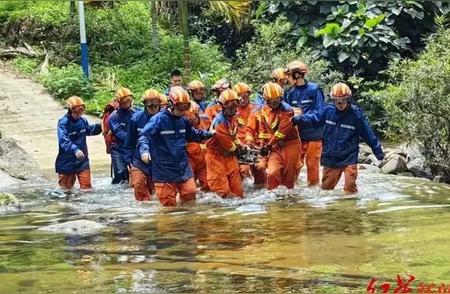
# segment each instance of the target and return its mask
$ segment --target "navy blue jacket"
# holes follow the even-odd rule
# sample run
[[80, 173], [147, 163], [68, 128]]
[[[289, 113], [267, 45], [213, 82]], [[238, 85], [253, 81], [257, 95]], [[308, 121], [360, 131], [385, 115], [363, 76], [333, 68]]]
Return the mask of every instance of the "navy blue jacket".
[[318, 127], [324, 127], [323, 136], [323, 146], [321, 158], [321, 165], [328, 167], [343, 167], [358, 163], [359, 143], [360, 136], [371, 148], [378, 160], [382, 160], [384, 156], [381, 146], [368, 121], [365, 115], [361, 109], [354, 105], [350, 105], [345, 111], [339, 111], [333, 104], [329, 104], [320, 110], [312, 113], [294, 116], [292, 120], [294, 124], [300, 125], [300, 128], [309, 126]]
[[134, 150], [132, 156], [131, 162], [133, 166], [141, 170], [147, 175], [151, 176], [151, 164], [145, 164], [141, 159], [141, 157], [137, 148], [137, 142], [139, 134], [143, 129], [153, 115], [151, 115], [146, 111], [139, 110], [134, 113], [131, 118], [129, 126], [129, 130], [127, 133], [126, 146]]
[[145, 153], [150, 153], [152, 161], [151, 167], [153, 181], [157, 182], [182, 183], [194, 176], [188, 160], [188, 156], [186, 150], [186, 143], [191, 141], [200, 142], [209, 137], [209, 132], [195, 129], [184, 116], [179, 118], [172, 115], [167, 108], [152, 117], [141, 132], [138, 141], [137, 146], [140, 156]]
[[111, 150], [114, 150], [120, 153], [127, 162], [130, 162], [132, 153], [134, 149], [127, 145], [127, 134], [129, 130], [131, 118], [136, 111], [133, 107], [127, 110], [121, 109], [119, 108], [113, 112], [110, 116], [109, 121], [109, 125], [112, 132], [116, 139], [116, 141], [111, 144]]
[[[88, 151], [86, 141], [86, 136], [97, 135], [101, 133], [101, 127], [100, 123], [90, 125], [84, 116], [76, 120], [74, 120], [68, 113], [58, 120], [57, 132], [59, 149], [55, 164], [56, 173], [66, 174], [69, 173], [77, 173], [90, 168], [89, 164]], [[83, 160], [78, 160], [74, 154], [79, 150], [81, 150], [85, 156]]]
[[[308, 114], [312, 112], [320, 110], [324, 107], [324, 96], [322, 91], [318, 85], [314, 83], [306, 81], [305, 85], [299, 86], [295, 86], [289, 89], [286, 95], [285, 99], [287, 103], [294, 107], [301, 108], [304, 114]], [[301, 141], [311, 141], [323, 139], [322, 138], [323, 127], [304, 127], [299, 130]]]

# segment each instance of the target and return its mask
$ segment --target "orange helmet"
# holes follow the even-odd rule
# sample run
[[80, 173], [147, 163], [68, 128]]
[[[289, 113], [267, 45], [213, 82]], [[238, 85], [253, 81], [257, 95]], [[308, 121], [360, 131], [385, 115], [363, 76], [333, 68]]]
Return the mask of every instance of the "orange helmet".
[[346, 83], [339, 82], [333, 86], [330, 92], [330, 97], [333, 99], [349, 98], [352, 94], [352, 92], [348, 85], [344, 84]]
[[220, 95], [218, 99], [218, 102], [222, 105], [229, 101], [233, 101], [234, 100], [239, 101], [239, 98], [237, 92], [231, 89], [225, 89]]
[[220, 79], [211, 87], [212, 92], [213, 91], [215, 91], [220, 92], [230, 88], [230, 84], [228, 80], [224, 78]]
[[195, 80], [191, 81], [188, 85], [188, 89], [191, 91], [200, 90], [198, 89], [204, 90], [205, 86], [204, 85], [201, 81], [198, 80]]
[[161, 99], [160, 95], [161, 95], [157, 90], [153, 89], [149, 89], [145, 91], [142, 96], [142, 103], [143, 101], [144, 105], [147, 100], [157, 99], [161, 101]]
[[285, 69], [283, 68], [278, 68], [274, 70], [273, 70], [271, 74], [271, 76], [274, 81], [278, 81], [284, 79], [285, 79], [286, 81], [287, 77], [285, 73]]
[[160, 102], [161, 107], [166, 107], [168, 104], [168, 97], [166, 95], [162, 94], [160, 94], [160, 98], [161, 104]]
[[171, 105], [176, 105], [182, 103], [190, 103], [190, 99], [189, 95], [186, 90], [182, 87], [178, 86], [173, 86], [175, 87], [172, 87], [169, 93], [169, 103], [173, 104]]
[[239, 82], [233, 86], [233, 90], [239, 95], [240, 95], [246, 92], [251, 92], [251, 89], [249, 85], [245, 83], [241, 82]]
[[267, 83], [263, 86], [263, 96], [265, 100], [270, 100], [282, 97], [283, 95], [283, 90], [279, 84], [271, 82]]
[[128, 88], [122, 87], [116, 91], [115, 97], [118, 102], [123, 102], [121, 101], [125, 98], [131, 97], [132, 100], [133, 94]]
[[85, 107], [85, 103], [84, 102], [80, 97], [76, 96], [72, 96], [68, 98], [66, 102], [66, 108], [71, 110], [76, 107], [79, 106]]
[[303, 74], [308, 72], [308, 70], [307, 66], [303, 62], [296, 60], [287, 64], [285, 71], [285, 74], [288, 74], [301, 73]]

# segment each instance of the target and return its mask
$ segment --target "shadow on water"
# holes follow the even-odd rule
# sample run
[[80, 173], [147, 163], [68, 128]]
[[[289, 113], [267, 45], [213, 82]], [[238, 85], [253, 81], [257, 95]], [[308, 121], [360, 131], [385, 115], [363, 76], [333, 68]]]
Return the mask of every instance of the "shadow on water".
[[[55, 190], [51, 183], [39, 183], [13, 191], [22, 202], [21, 212], [13, 211], [1, 214], [0, 241], [0, 293], [34, 293], [51, 291], [59, 293], [199, 292], [252, 292], [359, 293], [364, 292], [371, 277], [394, 283], [397, 274], [404, 276], [410, 274], [416, 276], [415, 287], [419, 282], [450, 283], [450, 236], [447, 225], [450, 220], [450, 187], [422, 180], [380, 175], [362, 170], [360, 176], [358, 197], [345, 198], [341, 191], [322, 191], [316, 187], [309, 188], [300, 184], [294, 190], [255, 191], [246, 183], [247, 194], [245, 199], [222, 199], [211, 193], [199, 194], [196, 204], [173, 208], [162, 208], [156, 200], [145, 203], [135, 202], [130, 188], [123, 186], [111, 186], [107, 177], [94, 179], [95, 190], [88, 192]], [[48, 232], [40, 229], [50, 225], [61, 224], [77, 220], [93, 221], [101, 228], [85, 234]]]

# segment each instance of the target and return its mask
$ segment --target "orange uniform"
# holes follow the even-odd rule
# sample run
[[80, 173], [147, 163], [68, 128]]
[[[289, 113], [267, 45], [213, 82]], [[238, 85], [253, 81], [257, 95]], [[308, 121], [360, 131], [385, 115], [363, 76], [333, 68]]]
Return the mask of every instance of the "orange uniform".
[[208, 116], [209, 120], [210, 121], [212, 122], [217, 115], [221, 110], [221, 108], [220, 104], [216, 103], [210, 103], [205, 110], [205, 114]]
[[228, 118], [221, 111], [213, 121], [212, 128], [217, 132], [207, 143], [206, 163], [207, 169], [207, 181], [210, 190], [219, 194], [223, 197], [233, 196], [231, 195], [242, 197], [244, 193], [238, 164], [238, 160], [235, 153], [239, 145], [239, 140], [237, 139], [238, 123], [237, 119], [233, 117]]
[[[189, 162], [194, 174], [194, 178], [200, 182], [201, 188], [204, 192], [208, 190], [207, 180], [206, 159], [206, 145], [204, 144], [193, 142], [189, 142], [187, 145], [187, 150]], [[198, 124], [192, 126], [195, 128], [198, 129], [206, 129], [204, 121], [201, 120]]]
[[283, 185], [290, 189], [293, 188], [298, 174], [299, 164], [301, 149], [298, 131], [291, 121], [295, 111], [286, 102], [282, 102], [277, 109], [273, 109], [267, 105], [264, 105], [261, 111], [261, 120], [260, 125], [261, 131], [259, 135], [263, 143], [272, 147], [268, 160], [267, 178], [268, 186], [268, 190], [273, 189], [280, 185]]

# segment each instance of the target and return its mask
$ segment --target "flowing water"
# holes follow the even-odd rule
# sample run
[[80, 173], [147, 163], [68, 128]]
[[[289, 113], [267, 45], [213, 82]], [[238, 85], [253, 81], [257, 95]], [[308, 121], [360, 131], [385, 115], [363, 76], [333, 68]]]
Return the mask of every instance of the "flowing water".
[[[162, 208], [156, 200], [145, 203], [135, 203], [130, 188], [110, 185], [108, 176], [97, 176], [94, 180], [95, 191], [64, 193], [54, 188], [54, 183], [34, 183], [22, 188], [9, 188], [21, 201], [20, 209], [9, 208], [0, 212], [0, 293], [154, 293], [181, 292], [226, 293], [238, 292], [251, 293], [365, 293], [371, 278], [377, 279], [374, 286], [379, 294], [383, 283], [391, 283], [391, 294], [398, 285], [397, 273], [406, 285], [410, 274], [416, 279], [408, 285], [415, 292], [429, 283], [450, 285], [450, 187], [415, 178], [387, 176], [360, 169], [358, 198], [344, 199], [341, 190], [324, 191], [299, 185], [295, 190], [253, 191], [248, 187], [246, 200], [223, 200], [210, 193], [198, 195], [197, 203], [176, 208]], [[95, 221], [105, 227], [89, 234], [59, 233], [39, 230], [45, 226], [81, 219]]]

